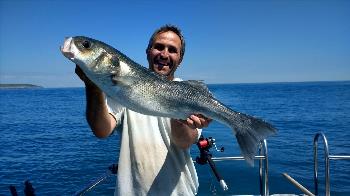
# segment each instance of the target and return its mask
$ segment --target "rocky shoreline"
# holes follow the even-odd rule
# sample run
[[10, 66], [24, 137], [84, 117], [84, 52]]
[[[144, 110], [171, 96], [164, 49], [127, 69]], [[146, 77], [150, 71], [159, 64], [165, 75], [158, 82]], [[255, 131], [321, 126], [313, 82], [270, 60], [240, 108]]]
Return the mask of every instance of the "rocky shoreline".
[[0, 84], [0, 89], [5, 89], [20, 88], [42, 88], [44, 87], [36, 85], [30, 84]]

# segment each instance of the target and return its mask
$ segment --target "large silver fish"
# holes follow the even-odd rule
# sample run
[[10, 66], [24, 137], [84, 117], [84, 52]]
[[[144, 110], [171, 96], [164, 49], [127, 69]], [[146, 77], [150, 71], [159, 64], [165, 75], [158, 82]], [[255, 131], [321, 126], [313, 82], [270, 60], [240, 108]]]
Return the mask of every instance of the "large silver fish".
[[79, 36], [67, 38], [61, 48], [63, 55], [79, 66], [91, 81], [92, 81], [108, 96], [124, 106], [134, 111], [148, 115], [167, 117], [177, 119], [185, 119], [192, 114], [199, 113], [225, 124], [231, 128], [236, 137], [241, 150], [242, 154], [249, 164], [253, 164], [253, 160], [259, 142], [268, 136], [276, 132], [275, 128], [267, 122], [233, 110], [229, 108], [213, 97], [204, 83], [196, 81], [169, 81], [163, 77], [138, 64], [119, 51], [108, 45], [100, 41], [85, 37]]

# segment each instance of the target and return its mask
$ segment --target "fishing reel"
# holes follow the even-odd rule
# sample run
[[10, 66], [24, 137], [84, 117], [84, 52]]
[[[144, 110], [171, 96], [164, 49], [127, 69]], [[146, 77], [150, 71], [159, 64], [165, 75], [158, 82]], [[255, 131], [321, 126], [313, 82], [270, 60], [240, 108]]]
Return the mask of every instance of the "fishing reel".
[[[196, 160], [197, 163], [202, 165], [206, 164], [208, 160], [207, 158], [208, 154], [211, 158], [212, 154], [209, 151], [213, 146], [217, 152], [224, 152], [224, 147], [222, 147], [219, 151], [218, 149], [215, 142], [215, 139], [211, 137], [205, 138], [201, 135], [197, 143], [197, 146], [200, 151], [200, 156], [198, 157], [197, 155]], [[204, 153], [205, 152], [207, 153]]]
[[203, 165], [209, 163], [210, 166], [217, 180], [224, 191], [228, 190], [228, 187], [216, 168], [215, 164], [212, 159], [212, 155], [209, 150], [211, 149], [209, 148], [215, 147], [215, 150], [219, 152], [223, 152], [224, 151], [224, 147], [222, 147], [219, 151], [215, 143], [215, 139], [211, 137], [205, 139], [203, 135], [201, 135], [197, 143], [197, 147], [199, 148], [200, 152], [200, 156], [197, 156], [196, 159], [196, 163]]

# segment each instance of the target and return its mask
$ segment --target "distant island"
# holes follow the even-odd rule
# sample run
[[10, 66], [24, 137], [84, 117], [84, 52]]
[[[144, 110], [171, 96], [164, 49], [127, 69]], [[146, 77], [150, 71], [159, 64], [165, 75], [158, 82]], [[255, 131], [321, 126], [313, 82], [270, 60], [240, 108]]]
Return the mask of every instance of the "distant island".
[[42, 88], [44, 87], [36, 85], [30, 84], [0, 84], [0, 89], [16, 88]]

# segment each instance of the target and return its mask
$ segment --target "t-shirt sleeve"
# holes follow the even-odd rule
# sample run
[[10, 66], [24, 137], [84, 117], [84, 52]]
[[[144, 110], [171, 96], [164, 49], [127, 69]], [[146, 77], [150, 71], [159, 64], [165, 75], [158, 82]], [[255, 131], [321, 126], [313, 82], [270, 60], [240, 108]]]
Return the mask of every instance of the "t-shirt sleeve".
[[197, 128], [198, 135], [197, 140], [198, 141], [202, 133], [202, 129], [199, 129]]
[[125, 107], [120, 104], [116, 101], [110, 98], [111, 97], [106, 97], [106, 104], [108, 111], [115, 119], [117, 123], [117, 126], [121, 124], [122, 119], [125, 109]]

